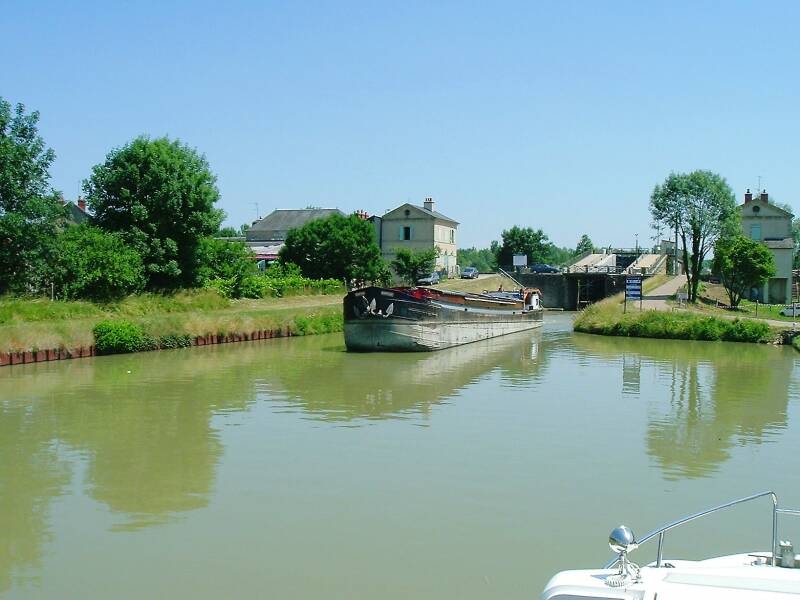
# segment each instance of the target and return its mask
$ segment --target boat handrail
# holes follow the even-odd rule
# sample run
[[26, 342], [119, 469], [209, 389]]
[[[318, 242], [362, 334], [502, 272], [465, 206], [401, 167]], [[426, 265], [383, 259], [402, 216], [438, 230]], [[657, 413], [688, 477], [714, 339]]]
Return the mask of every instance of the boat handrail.
[[[740, 498], [684, 517], [659, 527], [646, 535], [636, 542], [638, 547], [657, 536], [658, 540], [657, 557], [655, 566], [660, 568], [662, 563], [664, 535], [668, 531], [689, 522], [730, 507], [765, 497], [770, 496], [773, 504], [772, 516], [772, 563], [775, 564], [777, 552], [777, 520], [778, 514], [783, 514], [795, 516], [800, 516], [800, 510], [778, 508], [778, 502], [777, 495], [772, 491], [764, 491], [749, 496]], [[620, 560], [616, 557], [603, 568], [610, 569]]]

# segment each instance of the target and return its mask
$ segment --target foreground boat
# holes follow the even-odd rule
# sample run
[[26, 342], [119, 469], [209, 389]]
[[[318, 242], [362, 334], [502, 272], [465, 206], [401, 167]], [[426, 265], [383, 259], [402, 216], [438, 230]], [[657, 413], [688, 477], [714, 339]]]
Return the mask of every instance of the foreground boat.
[[541, 326], [543, 312], [540, 290], [523, 288], [513, 292], [487, 292], [479, 294], [440, 290], [422, 287], [410, 288], [390, 288], [368, 287], [350, 292], [344, 299], [344, 333], [347, 349], [353, 351], [426, 351], [437, 350], [535, 328]]
[[[693, 600], [765, 600], [800, 596], [800, 556], [796, 556], [792, 543], [778, 539], [778, 519], [779, 515], [800, 516], [800, 511], [780, 508], [775, 493], [767, 491], [723, 504], [680, 519], [657, 529], [637, 541], [629, 528], [621, 526], [613, 530], [609, 539], [609, 546], [618, 556], [602, 570], [563, 571], [552, 578], [541, 595], [541, 600], [589, 600], [593, 599], [644, 600], [670, 599]], [[771, 547], [769, 551], [727, 555], [698, 561], [663, 559], [664, 536], [669, 530], [699, 518], [739, 504], [765, 497], [772, 499], [772, 516]], [[641, 568], [629, 560], [629, 554], [651, 539], [658, 539], [656, 561]]]

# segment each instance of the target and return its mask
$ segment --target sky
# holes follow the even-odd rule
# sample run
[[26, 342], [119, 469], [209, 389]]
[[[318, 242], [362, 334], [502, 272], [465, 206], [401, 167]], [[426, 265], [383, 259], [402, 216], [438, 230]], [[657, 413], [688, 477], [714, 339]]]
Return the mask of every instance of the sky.
[[237, 226], [278, 208], [333, 207], [378, 213], [432, 196], [439, 211], [459, 221], [458, 245], [484, 247], [512, 225], [542, 228], [557, 245], [573, 247], [584, 232], [598, 245], [628, 247], [651, 239], [648, 196], [669, 173], [707, 169], [723, 175], [741, 202], [745, 188], [765, 187], [771, 197], [800, 208], [798, 154], [800, 139], [800, 2], [444, 2], [180, 2], [5, 1], [0, 12], [0, 97], [41, 113], [40, 133], [58, 155], [51, 169], [53, 186], [73, 200], [81, 193], [81, 183], [109, 151], [142, 134], [177, 138], [205, 154], [216, 176], [227, 224]]

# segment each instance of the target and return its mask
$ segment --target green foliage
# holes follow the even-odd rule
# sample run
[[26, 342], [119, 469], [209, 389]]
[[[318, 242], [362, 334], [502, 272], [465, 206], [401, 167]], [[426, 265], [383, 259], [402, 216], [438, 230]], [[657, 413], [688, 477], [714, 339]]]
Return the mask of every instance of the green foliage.
[[343, 317], [340, 312], [335, 314], [316, 314], [305, 316], [299, 316], [295, 317], [291, 329], [293, 334], [301, 336], [319, 334], [338, 332], [343, 330]]
[[575, 251], [566, 247], [559, 247], [552, 245], [550, 249], [550, 255], [547, 262], [555, 266], [561, 267], [570, 264], [573, 260], [575, 256]]
[[518, 254], [526, 254], [529, 265], [536, 263], [545, 263], [551, 260], [553, 245], [549, 240], [547, 236], [541, 229], [535, 230], [530, 227], [522, 228], [514, 225], [511, 229], [502, 231], [502, 244], [497, 247], [496, 260], [498, 265], [503, 266], [513, 265], [513, 255]]
[[776, 271], [774, 256], [763, 244], [741, 235], [733, 237], [727, 237], [719, 239], [715, 247], [714, 254], [713, 271], [720, 276], [722, 283], [729, 297], [731, 306], [738, 307], [741, 300], [750, 289], [761, 286], [766, 280], [775, 275]]
[[617, 309], [611, 310], [601, 303], [590, 306], [579, 315], [574, 324], [575, 331], [614, 336], [713, 341], [753, 342], [753, 343], [769, 341], [770, 329], [768, 324], [754, 320], [740, 319], [732, 320], [683, 312], [676, 313], [652, 311], [621, 313]]
[[[225, 284], [220, 284], [226, 290], [222, 295], [229, 298], [252, 297], [263, 297], [247, 294], [245, 288], [249, 292], [252, 286], [249, 282], [258, 272], [254, 256], [244, 243], [238, 242], [231, 242], [209, 238], [204, 238], [201, 242], [199, 250], [201, 255], [200, 279], [204, 286], [215, 280], [224, 280]], [[208, 287], [214, 287], [218, 284], [212, 284]]]
[[293, 263], [299, 266], [304, 276], [313, 279], [331, 279], [344, 280], [349, 283], [375, 281], [385, 281], [389, 274], [376, 241], [372, 224], [353, 215], [347, 216], [334, 214], [326, 218], [312, 220], [301, 227], [289, 230], [279, 259], [283, 263]]
[[103, 314], [100, 308], [89, 302], [69, 302], [53, 301], [43, 298], [25, 298], [3, 297], [0, 301], [0, 325], [12, 323], [24, 323], [46, 321], [63, 321], [93, 317]]
[[794, 243], [793, 269], [800, 269], [800, 216], [792, 220], [792, 235]]
[[654, 225], [664, 226], [673, 231], [677, 228], [682, 245], [683, 257], [687, 272], [689, 301], [695, 303], [702, 264], [706, 256], [719, 238], [737, 235], [740, 230], [734, 195], [724, 178], [711, 172], [698, 170], [687, 174], [671, 173], [662, 185], [656, 185], [650, 199], [650, 210]]
[[168, 335], [160, 336], [157, 341], [158, 349], [170, 349], [183, 348], [192, 346], [193, 340], [193, 336], [186, 334], [182, 335], [170, 334]]
[[204, 238], [217, 232], [223, 212], [213, 207], [219, 196], [214, 177], [205, 158], [192, 148], [167, 138], [150, 139], [142, 135], [121, 148], [112, 150], [103, 163], [95, 166], [89, 179], [84, 181], [83, 187], [89, 206], [95, 211], [95, 223], [106, 230], [118, 232], [137, 250], [144, 260], [148, 290], [162, 290], [194, 286], [200, 282], [202, 265], [201, 246]]
[[49, 184], [49, 168], [55, 157], [53, 150], [46, 148], [43, 140], [38, 134], [39, 112], [32, 112], [26, 116], [23, 104], [17, 104], [13, 111], [9, 102], [0, 97], [0, 292], [25, 292], [44, 289], [47, 259], [51, 252], [57, 224], [65, 215], [65, 211]]
[[435, 263], [437, 255], [437, 248], [432, 248], [427, 250], [415, 251], [405, 248], [396, 249], [395, 258], [391, 263], [391, 267], [402, 280], [409, 285], [415, 285], [417, 281], [421, 278], [431, 274], [435, 267]]
[[93, 333], [97, 354], [111, 354], [137, 352], [149, 349], [154, 344], [138, 324], [125, 320], [108, 320], [98, 323], [93, 329]]
[[263, 273], [256, 272], [247, 276], [238, 283], [232, 278], [215, 278], [207, 281], [206, 286], [217, 291], [220, 295], [226, 298], [253, 298], [280, 297], [304, 294], [322, 294], [343, 293], [343, 287], [342, 282], [334, 279], [311, 279], [303, 276], [297, 266], [290, 263], [283, 265], [279, 263], [274, 263]]
[[796, 350], [800, 351], [800, 336], [796, 336], [792, 338], [792, 345]]
[[221, 227], [216, 233], [215, 236], [218, 237], [238, 237], [241, 235], [239, 230], [231, 226]]
[[477, 249], [474, 247], [457, 250], [457, 264], [462, 268], [473, 266], [480, 272], [492, 272], [496, 271], [496, 264], [495, 255], [490, 248]]
[[141, 290], [145, 283], [143, 262], [136, 251], [126, 245], [120, 236], [86, 224], [68, 227], [57, 239], [51, 266], [52, 279], [57, 294], [64, 299], [86, 299], [101, 302], [106, 302], [120, 299], [127, 295]]
[[579, 240], [575, 250], [575, 256], [580, 256], [594, 252], [594, 245], [592, 241], [587, 234], [583, 234]]

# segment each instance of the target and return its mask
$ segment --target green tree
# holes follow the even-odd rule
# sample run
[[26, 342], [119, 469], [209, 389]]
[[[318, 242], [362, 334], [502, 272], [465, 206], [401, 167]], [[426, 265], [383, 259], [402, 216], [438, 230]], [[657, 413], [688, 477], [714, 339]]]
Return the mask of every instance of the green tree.
[[490, 272], [496, 270], [495, 255], [490, 248], [486, 248], [478, 249], [474, 247], [457, 249], [457, 263], [462, 269], [471, 266], [476, 268], [480, 272]]
[[204, 286], [215, 279], [225, 280], [225, 289], [229, 291], [230, 297], [237, 298], [242, 297], [249, 278], [258, 274], [258, 270], [254, 255], [244, 243], [219, 240], [208, 237], [203, 239], [199, 249], [202, 265], [200, 269], [200, 281]]
[[225, 226], [227, 227], [222, 227], [216, 232], [216, 237], [240, 237], [240, 231], [235, 228], [231, 226]]
[[579, 240], [574, 253], [577, 256], [581, 256], [585, 254], [591, 254], [594, 250], [594, 245], [592, 241], [587, 234], [583, 234]]
[[405, 248], [396, 249], [395, 258], [391, 263], [392, 268], [395, 272], [403, 281], [409, 285], [415, 285], [419, 279], [433, 273], [438, 252], [438, 248], [433, 248], [425, 250], [415, 251]]
[[172, 289], [183, 286], [190, 287], [199, 284], [201, 261], [199, 249], [203, 239], [217, 232], [223, 213], [214, 207], [220, 196], [206, 158], [190, 147], [165, 137], [154, 139], [142, 136], [108, 154], [104, 163], [95, 166], [89, 179], [84, 181], [83, 187], [89, 206], [95, 211], [95, 224], [107, 230], [118, 232], [141, 254], [145, 264], [148, 288], [152, 290]]
[[65, 299], [86, 299], [101, 302], [117, 300], [129, 294], [141, 291], [145, 283], [143, 260], [134, 249], [126, 245], [121, 236], [86, 224], [68, 226], [58, 238], [52, 260], [52, 280], [57, 294]]
[[55, 157], [53, 150], [45, 147], [44, 141], [38, 134], [39, 113], [35, 111], [26, 115], [23, 104], [17, 104], [13, 111], [10, 103], [0, 97], [0, 294], [11, 291], [21, 292], [42, 289], [47, 271], [47, 258], [52, 252], [52, 245], [58, 223], [66, 214], [57, 194], [49, 184], [49, 168]]
[[775, 275], [776, 267], [772, 253], [761, 243], [741, 235], [730, 237], [723, 237], [718, 240], [714, 250], [713, 270], [720, 276], [723, 285], [729, 297], [731, 306], [738, 307], [741, 300], [751, 288], [760, 287], [766, 280]]
[[518, 254], [525, 254], [529, 264], [548, 262], [551, 258], [553, 246], [546, 235], [541, 229], [535, 230], [531, 227], [521, 228], [514, 225], [511, 229], [502, 231], [502, 244], [497, 246], [496, 260], [499, 267], [513, 265], [513, 255]]
[[304, 276], [314, 279], [333, 279], [344, 280], [350, 285], [363, 282], [385, 282], [390, 275], [375, 239], [374, 229], [371, 223], [361, 219], [354, 215], [346, 216], [334, 214], [326, 218], [312, 220], [301, 227], [289, 230], [279, 257], [282, 263], [293, 263], [299, 266]]
[[739, 231], [738, 214], [733, 193], [723, 177], [708, 171], [699, 170], [686, 174], [671, 173], [662, 185], [656, 185], [650, 199], [650, 211], [655, 226], [662, 225], [677, 231], [682, 245], [682, 253], [687, 276], [688, 298], [690, 302], [696, 302], [702, 264], [706, 256], [719, 238], [736, 235]]

